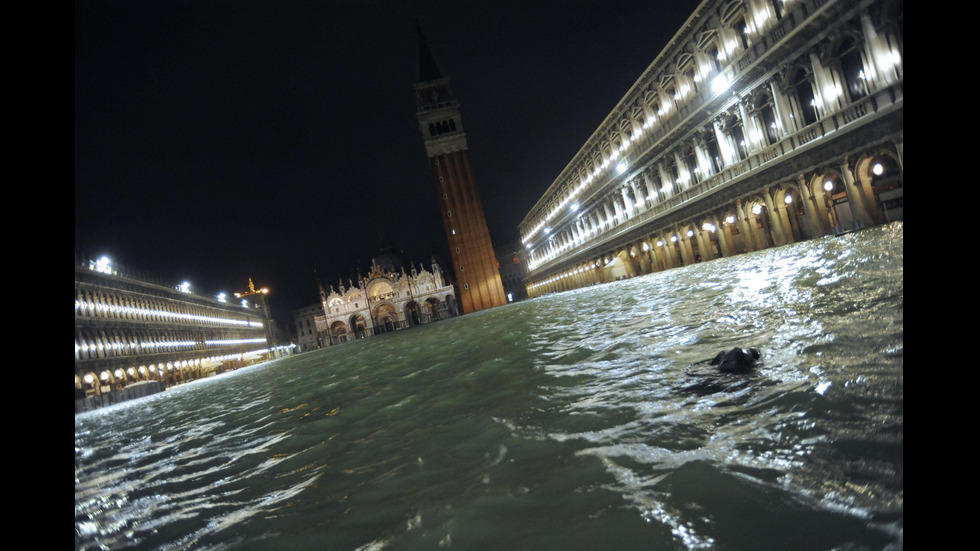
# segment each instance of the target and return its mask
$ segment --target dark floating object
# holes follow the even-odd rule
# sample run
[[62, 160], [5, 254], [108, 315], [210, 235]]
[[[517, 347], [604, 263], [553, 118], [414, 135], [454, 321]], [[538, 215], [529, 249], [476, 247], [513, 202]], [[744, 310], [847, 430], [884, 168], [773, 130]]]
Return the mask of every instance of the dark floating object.
[[736, 348], [721, 352], [709, 361], [710, 365], [717, 366], [719, 371], [729, 373], [746, 372], [753, 368], [757, 363], [761, 356], [760, 350], [754, 348]]
[[761, 358], [761, 352], [755, 348], [734, 348], [719, 353], [714, 357], [694, 363], [685, 370], [692, 383], [685, 382], [685, 386], [675, 388], [678, 392], [695, 394], [701, 396], [709, 395], [721, 392], [730, 393], [736, 393], [750, 386], [760, 384], [760, 379], [749, 376], [742, 377], [729, 375], [748, 374], [758, 365]]

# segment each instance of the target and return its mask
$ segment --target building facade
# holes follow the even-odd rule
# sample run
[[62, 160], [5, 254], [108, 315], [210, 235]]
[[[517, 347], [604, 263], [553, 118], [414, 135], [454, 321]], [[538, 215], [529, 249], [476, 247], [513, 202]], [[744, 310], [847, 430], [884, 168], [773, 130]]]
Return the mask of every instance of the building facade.
[[458, 315], [458, 305], [454, 287], [445, 278], [438, 264], [433, 264], [432, 271], [411, 268], [410, 272], [386, 269], [373, 262], [369, 275], [345, 286], [342, 282], [328, 290], [321, 288], [323, 323], [318, 329], [318, 337], [323, 345], [333, 345], [445, 319]]
[[903, 6], [902, 1], [862, 0], [706, 0], [699, 6], [523, 220], [519, 228], [528, 268], [527, 288], [532, 297], [903, 219]]
[[268, 359], [277, 352], [270, 348], [272, 327], [265, 290], [256, 290], [250, 285], [247, 298], [230, 300], [191, 293], [187, 287], [165, 283], [112, 266], [106, 259], [94, 261], [75, 259], [75, 372], [76, 408], [87, 409], [126, 399], [126, 391], [147, 384], [159, 389]]
[[495, 252], [498, 263], [501, 280], [506, 298], [508, 302], [515, 302], [524, 300], [528, 298], [527, 291], [524, 284], [526, 272], [520, 253], [520, 242], [516, 241], [495, 245]]
[[454, 98], [449, 82], [438, 67], [420, 30], [418, 34], [420, 47], [418, 80], [415, 85], [417, 116], [431, 170], [434, 176], [437, 197], [452, 260], [461, 305], [464, 313], [474, 312], [507, 303], [505, 297], [479, 191], [470, 161], [468, 148], [458, 103]]
[[317, 349], [327, 345], [322, 338], [326, 326], [325, 321], [324, 309], [322, 303], [318, 303], [294, 310], [293, 315], [296, 332], [296, 344], [300, 352], [304, 352]]

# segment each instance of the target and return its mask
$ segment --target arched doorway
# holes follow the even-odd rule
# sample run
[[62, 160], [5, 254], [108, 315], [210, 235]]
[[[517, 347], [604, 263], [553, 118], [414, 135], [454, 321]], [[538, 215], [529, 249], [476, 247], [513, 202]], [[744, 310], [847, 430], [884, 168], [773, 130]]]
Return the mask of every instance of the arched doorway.
[[434, 321], [437, 320], [441, 320], [445, 318], [443, 307], [442, 303], [435, 297], [431, 297], [426, 299], [425, 303], [429, 311], [430, 319]]
[[903, 220], [903, 175], [898, 158], [891, 151], [884, 151], [861, 159], [858, 163], [856, 173], [862, 191], [868, 191], [864, 202], [873, 220], [877, 224], [899, 220]]
[[343, 321], [338, 320], [331, 324], [330, 329], [330, 339], [332, 344], [343, 343], [348, 341], [348, 329], [346, 325]]
[[405, 306], [405, 315], [406, 323], [410, 326], [416, 326], [422, 324], [422, 318], [419, 306], [416, 302], [410, 301]]
[[771, 247], [775, 244], [771, 231], [768, 210], [763, 199], [757, 197], [746, 202], [745, 207], [746, 212], [744, 213], [748, 227], [749, 236], [745, 236], [752, 241], [752, 246], [754, 250], [760, 250]]
[[796, 242], [806, 239], [809, 232], [804, 230], [808, 223], [803, 200], [799, 190], [792, 186], [787, 186], [777, 190], [774, 195], [773, 200], [779, 215], [779, 221], [788, 242]]
[[367, 330], [364, 318], [360, 314], [356, 314], [350, 317], [350, 325], [354, 339], [359, 339], [367, 336]]
[[855, 222], [851, 210], [843, 177], [837, 171], [828, 171], [814, 176], [811, 180], [811, 191], [815, 199], [820, 220], [834, 233], [838, 233], [855, 228]]
[[397, 319], [397, 315], [394, 307], [389, 303], [382, 303], [375, 308], [373, 316], [375, 319], [377, 332], [386, 333], [395, 331]]

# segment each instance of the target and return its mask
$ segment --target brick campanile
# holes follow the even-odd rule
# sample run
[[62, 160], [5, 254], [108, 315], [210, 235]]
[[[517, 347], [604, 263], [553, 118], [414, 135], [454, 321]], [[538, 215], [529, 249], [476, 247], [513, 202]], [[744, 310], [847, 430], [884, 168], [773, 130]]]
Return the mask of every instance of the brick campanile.
[[438, 201], [456, 276], [457, 288], [464, 313], [469, 313], [505, 304], [506, 300], [479, 192], [470, 161], [459, 108], [451, 92], [448, 78], [442, 75], [421, 32], [417, 26], [419, 42], [419, 70], [415, 89], [418, 120], [430, 166], [434, 176]]

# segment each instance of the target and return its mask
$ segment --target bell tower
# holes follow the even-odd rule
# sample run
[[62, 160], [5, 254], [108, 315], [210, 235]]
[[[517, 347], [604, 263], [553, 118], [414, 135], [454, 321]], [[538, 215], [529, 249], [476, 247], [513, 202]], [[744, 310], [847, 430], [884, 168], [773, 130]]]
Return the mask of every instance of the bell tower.
[[467, 143], [458, 105], [449, 86], [449, 79], [442, 74], [418, 25], [419, 69], [415, 89], [418, 120], [430, 166], [434, 177], [438, 203], [441, 211], [463, 311], [468, 313], [505, 304], [506, 300], [479, 192], [469, 159]]

